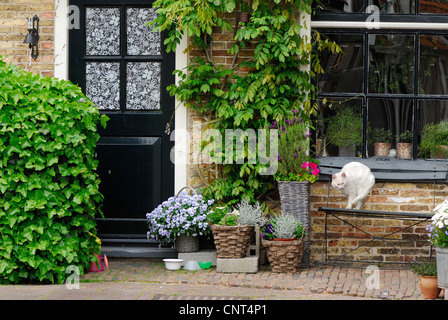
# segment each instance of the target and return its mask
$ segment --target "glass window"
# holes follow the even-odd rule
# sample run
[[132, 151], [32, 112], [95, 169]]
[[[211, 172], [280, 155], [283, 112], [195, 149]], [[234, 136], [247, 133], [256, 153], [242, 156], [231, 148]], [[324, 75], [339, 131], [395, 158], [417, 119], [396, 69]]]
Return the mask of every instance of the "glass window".
[[[367, 156], [393, 156], [399, 157], [398, 153], [398, 144], [402, 142], [412, 142], [413, 118], [413, 100], [409, 99], [398, 99], [381, 98], [377, 99], [368, 99], [368, 130], [369, 138], [367, 144]], [[381, 147], [378, 146], [378, 143], [388, 143], [389, 145]], [[410, 155], [404, 158], [412, 158], [412, 152]]]
[[320, 100], [319, 107], [321, 111], [318, 119], [316, 123], [316, 152], [318, 156], [330, 156], [353, 157], [362, 155], [362, 134], [363, 130], [362, 109], [362, 99], [350, 98], [349, 99], [330, 97]]
[[421, 94], [434, 94], [441, 95], [448, 94], [448, 40], [447, 36], [437, 35], [420, 35], [420, 50], [419, 73], [420, 87], [419, 89]]
[[344, 52], [337, 54], [327, 54], [321, 57], [321, 64], [325, 71], [325, 74], [319, 76], [318, 85], [321, 92], [363, 92], [363, 77], [364, 73], [363, 66], [363, 35], [343, 34], [327, 34], [327, 35], [331, 41], [335, 41], [341, 48]]
[[415, 50], [414, 43], [414, 36], [410, 35], [385, 34], [369, 34], [369, 92], [373, 93], [412, 94], [414, 85], [414, 67], [415, 63], [414, 54]]
[[434, 14], [448, 14], [448, 0], [436, 0], [432, 1], [426, 0], [420, 0], [419, 3], [419, 12], [421, 13]]
[[419, 149], [419, 157], [424, 158], [446, 159], [448, 156], [448, 100], [419, 100], [419, 121], [418, 125], [419, 129], [420, 140]]
[[378, 7], [380, 11], [380, 14], [415, 14], [415, 0], [369, 0], [367, 5], [374, 5]]
[[327, 12], [348, 13], [354, 13], [365, 12], [365, 8], [366, 8], [363, 0], [323, 0], [322, 2], [324, 6], [323, 7], [323, 12]]

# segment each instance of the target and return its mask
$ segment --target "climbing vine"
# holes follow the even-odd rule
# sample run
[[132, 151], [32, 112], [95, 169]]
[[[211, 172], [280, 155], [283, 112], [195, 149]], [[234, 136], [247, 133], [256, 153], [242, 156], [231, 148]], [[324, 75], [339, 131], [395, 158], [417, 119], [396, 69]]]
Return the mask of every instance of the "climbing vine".
[[[314, 0], [155, 0], [154, 5], [157, 10], [158, 16], [151, 24], [156, 31], [167, 31], [168, 35], [165, 40], [167, 51], [175, 51], [182, 38], [188, 35], [189, 43], [187, 50], [194, 54], [185, 70], [175, 70], [179, 78], [178, 84], [169, 86], [168, 90], [187, 106], [209, 120], [209, 125], [223, 133], [228, 129], [254, 130], [267, 128], [274, 121], [281, 121], [294, 110], [300, 110], [300, 116], [307, 121], [316, 113], [316, 104], [312, 103], [316, 89], [312, 80], [316, 73], [323, 71], [318, 58], [318, 52], [322, 50], [339, 51], [339, 47], [330, 41], [321, 39], [318, 33], [313, 32], [311, 36], [304, 31], [306, 27], [300, 17], [311, 13]], [[203, 190], [204, 195], [230, 203], [245, 199], [253, 201], [263, 196], [274, 184], [274, 177], [260, 175], [260, 171], [266, 164], [234, 161], [234, 163], [220, 166], [222, 178], [216, 179]], [[232, 64], [223, 65], [217, 62], [213, 55], [216, 35], [233, 34], [232, 45], [228, 52], [231, 57]], [[244, 59], [238, 59], [241, 51], [250, 47], [254, 56]], [[243, 10], [251, 16], [247, 22], [243, 22], [239, 15]], [[242, 68], [249, 71], [241, 73]]]

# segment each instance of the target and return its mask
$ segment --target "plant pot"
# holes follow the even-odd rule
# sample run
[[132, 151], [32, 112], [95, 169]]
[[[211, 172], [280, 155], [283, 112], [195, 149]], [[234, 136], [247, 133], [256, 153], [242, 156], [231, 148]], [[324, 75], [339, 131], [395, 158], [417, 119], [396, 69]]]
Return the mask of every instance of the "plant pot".
[[437, 247], [435, 248], [436, 252], [437, 274], [438, 282], [438, 286], [441, 288], [448, 289], [448, 247]]
[[187, 236], [183, 234], [179, 235], [181, 236], [176, 237], [174, 246], [176, 251], [180, 253], [184, 253], [197, 252], [199, 251], [199, 238], [196, 236]]
[[290, 214], [298, 219], [303, 227], [305, 232], [305, 253], [303, 259], [303, 263], [308, 263], [310, 258], [311, 249], [310, 248], [311, 221], [310, 212], [310, 183], [307, 181], [278, 181], [278, 187], [282, 213]]
[[446, 159], [448, 154], [448, 146], [444, 145], [440, 145], [438, 150], [434, 152], [431, 152], [431, 158], [434, 159]]
[[305, 250], [305, 244], [303, 239], [295, 239], [287, 241], [263, 240], [263, 246], [267, 248], [267, 252], [268, 260], [271, 266], [271, 270], [274, 272], [284, 273], [289, 272], [296, 272], [299, 270], [300, 264], [303, 258]]
[[420, 278], [419, 285], [422, 293], [426, 299], [435, 299], [439, 297], [441, 290], [438, 286], [437, 276], [420, 276]]
[[412, 157], [412, 143], [397, 143], [397, 158], [400, 159], [411, 159]]
[[351, 146], [343, 147], [339, 147], [338, 149], [338, 153], [339, 157], [355, 157], [356, 155], [356, 150], [354, 145], [349, 145]]
[[378, 143], [374, 143], [374, 156], [388, 156], [391, 148], [391, 144], [390, 143], [376, 142]]
[[248, 248], [249, 248], [251, 238], [255, 228], [254, 226], [243, 225], [231, 226], [213, 224], [212, 229], [214, 241], [217, 253], [217, 258], [240, 259], [246, 257]]
[[93, 272], [100, 272], [105, 270], [103, 269], [108, 269], [108, 260], [106, 255], [103, 256], [105, 257], [102, 257], [98, 254], [94, 254], [95, 256], [98, 260], [98, 262], [91, 262], [90, 270], [88, 271]]

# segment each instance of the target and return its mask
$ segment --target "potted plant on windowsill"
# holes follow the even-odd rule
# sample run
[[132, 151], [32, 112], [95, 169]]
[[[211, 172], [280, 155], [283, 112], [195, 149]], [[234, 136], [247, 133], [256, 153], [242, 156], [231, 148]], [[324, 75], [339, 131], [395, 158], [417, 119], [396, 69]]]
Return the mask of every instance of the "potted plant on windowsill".
[[419, 276], [419, 284], [421, 291], [423, 295], [426, 299], [435, 299], [439, 297], [441, 290], [438, 286], [437, 270], [437, 266], [435, 262], [416, 262], [411, 264], [411, 269], [415, 274]]
[[328, 119], [328, 124], [326, 138], [329, 144], [339, 148], [339, 156], [353, 157], [356, 156], [356, 147], [362, 143], [362, 116], [352, 108], [348, 107], [336, 110], [336, 114]]
[[443, 121], [436, 124], [432, 123], [426, 124], [422, 132], [419, 155], [423, 157], [430, 157], [436, 159], [446, 159], [448, 154], [448, 121]]
[[406, 130], [396, 137], [399, 142], [397, 144], [397, 158], [402, 159], [411, 159], [412, 157], [412, 133], [410, 130]]
[[290, 214], [284, 213], [270, 220], [269, 223], [261, 229], [263, 238], [262, 242], [263, 246], [267, 248], [267, 256], [273, 272], [296, 272], [298, 269], [303, 258], [305, 249], [304, 236], [305, 231], [299, 220]]
[[196, 193], [194, 189], [190, 188], [195, 193], [191, 195], [187, 192], [183, 191], [185, 187], [179, 191], [177, 195], [166, 200], [152, 211], [146, 215], [149, 230], [147, 236], [163, 244], [173, 244], [177, 252], [195, 252], [199, 251], [199, 240], [198, 236], [207, 234], [210, 230], [208, 225], [207, 216], [210, 211], [210, 207], [215, 200], [205, 200], [202, 195]]
[[438, 284], [440, 288], [448, 289], [448, 200], [446, 200], [434, 208], [434, 214], [431, 219], [431, 223], [427, 227], [429, 239], [432, 245], [434, 245], [436, 252], [437, 272]]
[[374, 144], [374, 156], [388, 156], [390, 152], [391, 147], [390, 140], [391, 135], [391, 131], [384, 128], [374, 128], [372, 131], [372, 135], [371, 137]]

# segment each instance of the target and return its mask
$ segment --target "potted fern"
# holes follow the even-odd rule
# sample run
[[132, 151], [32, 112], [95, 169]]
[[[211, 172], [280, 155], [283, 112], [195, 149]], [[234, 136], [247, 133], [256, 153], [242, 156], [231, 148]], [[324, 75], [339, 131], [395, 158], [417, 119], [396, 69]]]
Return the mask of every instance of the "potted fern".
[[267, 256], [273, 272], [297, 272], [303, 257], [305, 245], [303, 238], [304, 238], [304, 228], [298, 219], [291, 215], [283, 213], [270, 220], [262, 229], [262, 234], [263, 238], [262, 242], [263, 246], [267, 248]]

